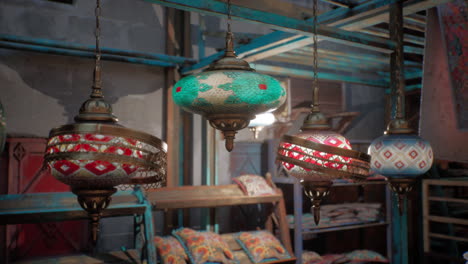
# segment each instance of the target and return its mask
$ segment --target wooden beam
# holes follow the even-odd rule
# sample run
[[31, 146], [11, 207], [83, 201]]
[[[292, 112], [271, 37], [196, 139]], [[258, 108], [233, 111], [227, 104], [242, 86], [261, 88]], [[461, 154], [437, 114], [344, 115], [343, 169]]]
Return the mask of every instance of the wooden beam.
[[146, 193], [147, 200], [151, 202], [154, 209], [160, 210], [171, 209], [194, 208], [205, 208], [226, 206], [248, 204], [268, 203], [279, 202], [283, 197], [281, 191], [277, 189], [277, 193], [272, 195], [256, 196], [251, 196], [245, 195], [238, 185], [234, 184], [229, 185], [207, 186], [184, 186], [169, 188], [154, 189]]
[[[287, 67], [274, 66], [261, 64], [255, 64], [251, 66], [253, 66], [257, 71], [269, 74], [281, 76], [296, 77], [301, 78], [312, 79], [313, 75], [312, 71], [305, 70], [299, 69], [295, 69]], [[389, 83], [381, 80], [375, 80], [363, 79], [351, 76], [336, 74], [335, 73], [319, 72], [317, 77], [320, 79], [338, 81], [354, 83], [385, 88], [389, 88]]]
[[[389, 38], [389, 31], [386, 29], [371, 27], [369, 28], [356, 30], [359, 32], [366, 33], [372, 35]], [[404, 41], [407, 42], [415, 44], [424, 46], [425, 42], [425, 41], [424, 37], [420, 37], [409, 34], [404, 34]]]
[[[373, 25], [388, 21], [388, 4], [394, 2], [386, 0], [374, 0], [355, 7], [348, 11], [339, 9], [321, 14], [318, 19], [319, 23], [323, 23], [327, 22], [327, 26], [339, 25], [342, 29], [351, 29], [352, 26], [358, 29], [371, 25]], [[251, 43], [236, 48], [236, 52], [242, 57], [248, 61], [254, 61], [259, 60], [284, 52], [292, 50], [312, 44], [312, 39], [306, 36], [299, 36], [283, 32], [273, 32], [258, 39], [254, 39]], [[404, 4], [404, 13], [409, 14], [416, 12], [422, 8], [426, 8], [437, 4], [433, 1], [414, 0]], [[185, 74], [201, 68], [205, 67], [215, 60], [221, 57], [224, 52], [220, 52], [192, 66], [183, 68], [182, 71]], [[405, 48], [405, 52], [422, 54], [424, 49], [411, 47]], [[371, 24], [369, 19], [376, 14], [380, 16], [378, 20], [373, 20]], [[337, 13], [343, 17], [343, 19], [338, 19]], [[440, 0], [444, 2], [449, 0]], [[364, 22], [360, 24], [361, 19]], [[359, 23], [360, 27], [356, 27]]]
[[[388, 6], [384, 8], [373, 10], [364, 16], [359, 18], [352, 21], [348, 21], [342, 28], [346, 30], [354, 30], [363, 28], [389, 21]], [[403, 3], [403, 16], [407, 16], [418, 12], [424, 10], [434, 7], [440, 4], [446, 3], [452, 0], [411, 0]], [[337, 22], [329, 26], [341, 26]]]
[[[292, 18], [287, 16], [271, 13], [233, 4], [231, 7], [231, 17], [234, 19], [267, 25], [273, 28], [291, 33], [304, 35], [311, 37], [314, 31], [314, 25], [311, 23], [302, 19]], [[371, 36], [366, 34], [346, 31], [321, 25], [317, 26], [317, 34], [328, 40], [354, 46], [357, 46], [382, 52], [390, 52], [395, 47], [395, 43], [389, 40], [383, 38]], [[221, 17], [226, 17], [227, 11], [227, 4], [213, 0], [194, 1], [178, 0], [145, 0], [153, 3], [188, 11], [198, 12]], [[256, 4], [260, 6], [257, 1]]]
[[344, 0], [320, 0], [323, 2], [327, 3], [344, 8], [348, 8], [352, 7], [352, 3], [350, 1]]

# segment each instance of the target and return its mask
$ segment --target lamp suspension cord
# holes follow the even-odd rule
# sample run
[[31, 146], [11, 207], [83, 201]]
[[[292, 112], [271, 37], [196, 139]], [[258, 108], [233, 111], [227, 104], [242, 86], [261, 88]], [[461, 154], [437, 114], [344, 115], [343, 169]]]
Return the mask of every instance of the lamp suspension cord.
[[231, 0], [227, 0], [227, 31], [230, 32], [231, 32], [231, 11], [232, 13], [231, 8]]
[[228, 57], [236, 57], [234, 50], [234, 47], [233, 34], [231, 31], [231, 0], [227, 0], [227, 24], [226, 43], [226, 47], [225, 56]]
[[318, 58], [317, 43], [318, 45], [317, 36], [317, 12], [318, 0], [313, 0], [313, 94], [312, 103], [311, 108], [312, 106], [312, 112], [319, 112], [319, 100], [318, 95], [319, 91], [318, 82]]
[[91, 97], [94, 98], [102, 98], [103, 96], [101, 88], [102, 88], [101, 71], [101, 61], [100, 38], [100, 23], [101, 9], [101, 5], [100, 0], [96, 0], [95, 17], [96, 21], [95, 36], [96, 47], [95, 52], [95, 61], [94, 78]]
[[405, 96], [404, 89], [405, 91], [404, 68], [403, 29], [403, 22], [402, 5], [401, 0], [400, 2], [394, 3], [392, 7], [394, 15], [394, 34], [393, 39], [397, 44], [395, 52], [395, 79], [396, 83], [394, 84], [396, 89], [396, 119], [404, 119], [405, 117], [404, 107], [405, 101]]

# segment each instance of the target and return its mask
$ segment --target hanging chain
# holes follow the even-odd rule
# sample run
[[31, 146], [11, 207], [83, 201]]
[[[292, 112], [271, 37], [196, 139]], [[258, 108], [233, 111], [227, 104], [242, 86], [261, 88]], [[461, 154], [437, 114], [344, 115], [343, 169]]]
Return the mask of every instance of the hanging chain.
[[95, 53], [95, 63], [94, 78], [93, 91], [91, 95], [91, 97], [96, 98], [101, 98], [103, 97], [101, 87], [102, 87], [101, 72], [101, 61], [100, 38], [101, 31], [100, 27], [100, 23], [101, 9], [100, 0], [96, 0], [95, 16], [96, 20], [95, 37], [96, 46]]
[[405, 119], [404, 109], [405, 99], [404, 88], [405, 84], [404, 75], [404, 71], [403, 28], [403, 23], [402, 2], [395, 2], [390, 8], [390, 39], [396, 42], [397, 46], [394, 52], [391, 56], [391, 65], [392, 99], [393, 103], [392, 116], [397, 119]]
[[231, 31], [231, 0], [227, 0], [227, 24], [226, 43], [226, 47], [225, 56], [228, 57], [236, 57], [234, 50], [234, 47], [233, 34]]
[[319, 91], [318, 84], [318, 55], [317, 46], [318, 42], [317, 37], [317, 25], [318, 27], [317, 18], [317, 12], [318, 0], [313, 0], [313, 94], [312, 107], [312, 111], [315, 112], [319, 111], [318, 106], [319, 108], [318, 99], [318, 89]]
[[231, 8], [231, 0], [227, 0], [227, 16], [228, 14], [227, 21], [227, 28], [228, 32], [231, 32], [231, 11], [232, 13]]
[[403, 24], [402, 3], [400, 2], [395, 4], [395, 15], [395, 40], [397, 44], [397, 50], [395, 51], [396, 59], [395, 65], [396, 83], [397, 102], [396, 111], [396, 118], [400, 119], [404, 119], [404, 110], [405, 96], [404, 91], [405, 87], [404, 74], [404, 67], [403, 30]]

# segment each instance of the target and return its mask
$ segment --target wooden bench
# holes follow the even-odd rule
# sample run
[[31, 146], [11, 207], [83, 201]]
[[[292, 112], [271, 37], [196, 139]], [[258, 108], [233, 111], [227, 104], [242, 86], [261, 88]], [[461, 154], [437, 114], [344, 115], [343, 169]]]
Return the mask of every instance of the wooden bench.
[[[279, 239], [289, 253], [292, 257], [286, 260], [269, 262], [270, 263], [295, 263], [295, 259], [291, 244], [289, 229], [286, 217], [286, 210], [282, 192], [280, 189], [275, 186], [270, 177], [267, 177], [267, 181], [274, 189], [276, 193], [272, 195], [252, 196], [245, 195], [237, 184], [213, 186], [192, 186], [170, 187], [150, 190], [146, 192], [147, 199], [152, 205], [154, 210], [166, 211], [177, 209], [202, 208], [214, 208], [228, 206], [248, 205], [259, 204], [270, 204], [272, 205], [265, 223], [265, 229], [274, 234], [276, 229], [279, 231]], [[239, 244], [228, 234], [222, 235], [228, 244], [233, 251], [238, 251], [242, 250]], [[246, 255], [239, 262], [243, 264], [252, 264]]]

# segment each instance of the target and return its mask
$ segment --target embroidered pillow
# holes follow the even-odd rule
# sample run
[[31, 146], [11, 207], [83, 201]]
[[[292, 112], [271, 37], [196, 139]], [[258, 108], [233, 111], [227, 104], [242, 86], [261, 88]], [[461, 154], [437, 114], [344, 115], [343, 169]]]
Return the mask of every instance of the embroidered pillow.
[[317, 253], [313, 251], [306, 251], [302, 253], [302, 263], [305, 264], [315, 264], [320, 263], [320, 262], [323, 258]]
[[174, 231], [172, 233], [183, 245], [190, 260], [191, 264], [215, 263], [232, 264], [237, 264], [233, 254], [226, 243], [222, 239], [220, 235], [212, 232], [201, 232], [188, 228], [182, 228]]
[[157, 249], [159, 255], [161, 259], [161, 264], [186, 264], [188, 260], [188, 257], [183, 247], [179, 241], [175, 238], [171, 236], [163, 237], [156, 236], [154, 239], [155, 245]]
[[271, 261], [291, 258], [285, 248], [281, 244], [279, 240], [268, 231], [255, 231], [251, 232], [240, 232], [237, 240], [242, 247], [243, 247], [250, 259], [254, 263], [259, 263]]
[[259, 196], [260, 195], [271, 195], [276, 194], [275, 190], [267, 183], [264, 177], [256, 175], [243, 175], [233, 179], [234, 182], [236, 182], [246, 195], [252, 196], [253, 195]]
[[389, 261], [384, 257], [378, 253], [370, 250], [356, 250], [346, 254], [347, 258], [350, 259], [351, 263], [369, 262], [373, 262], [388, 263]]

